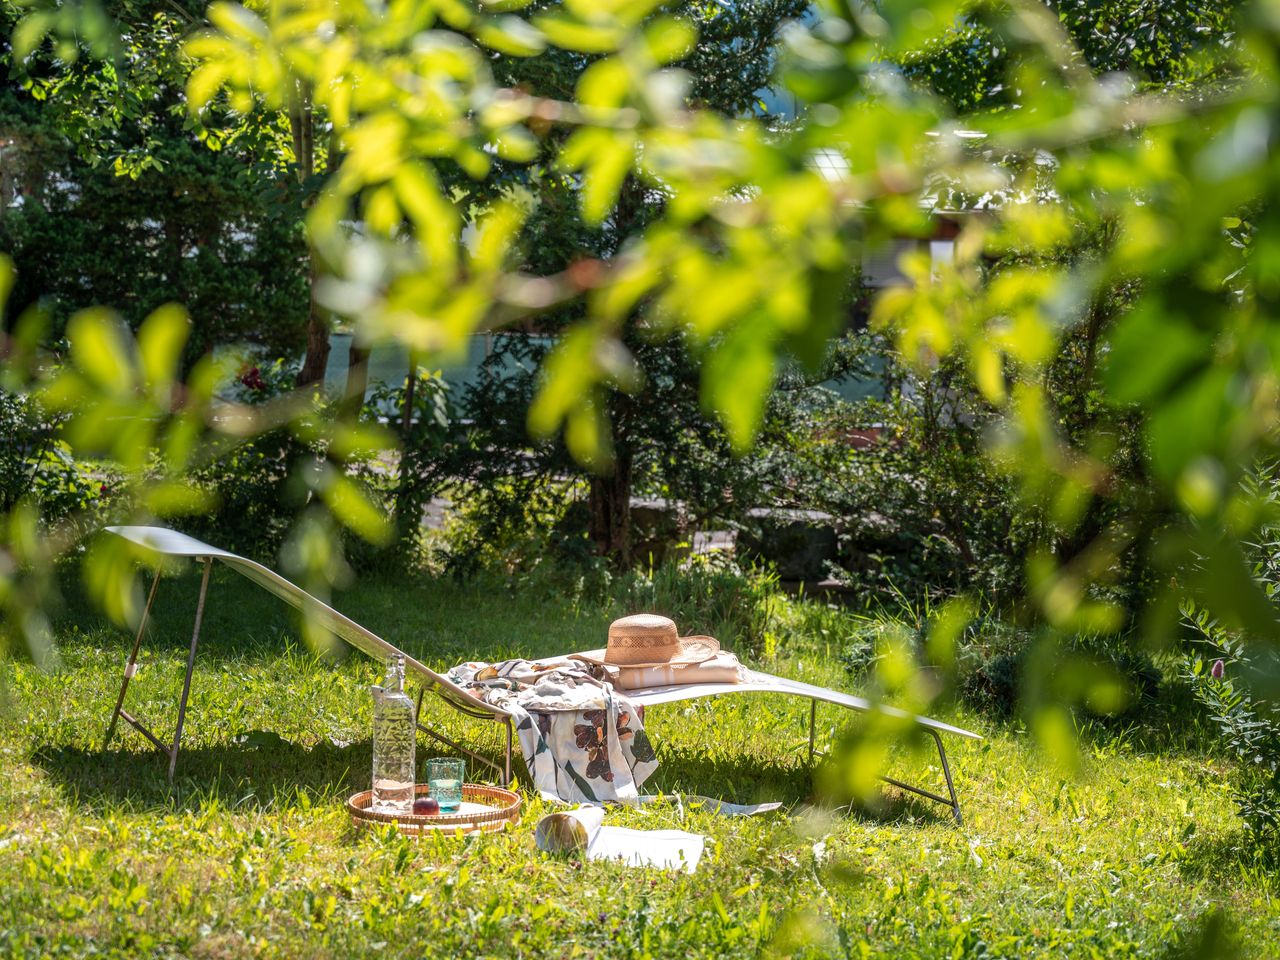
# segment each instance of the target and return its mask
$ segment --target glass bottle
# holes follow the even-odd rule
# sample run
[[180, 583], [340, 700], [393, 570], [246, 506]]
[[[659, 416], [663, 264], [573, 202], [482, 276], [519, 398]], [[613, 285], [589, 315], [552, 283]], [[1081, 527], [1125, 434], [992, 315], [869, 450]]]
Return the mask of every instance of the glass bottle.
[[385, 814], [411, 814], [414, 800], [416, 731], [414, 703], [403, 690], [404, 674], [404, 656], [388, 657], [386, 678], [383, 686], [372, 686], [371, 691], [375, 701], [373, 731], [372, 810]]

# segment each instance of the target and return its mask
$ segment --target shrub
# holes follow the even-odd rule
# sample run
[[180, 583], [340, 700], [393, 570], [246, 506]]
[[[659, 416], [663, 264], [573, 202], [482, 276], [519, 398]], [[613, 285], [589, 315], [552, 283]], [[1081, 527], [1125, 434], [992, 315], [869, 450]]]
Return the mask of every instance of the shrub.
[[[618, 570], [662, 557], [692, 530], [739, 524], [750, 510], [794, 495], [777, 489], [787, 483], [791, 447], [809, 432], [815, 410], [830, 393], [797, 376], [790, 376], [770, 395], [758, 445], [747, 453], [736, 456], [722, 427], [706, 413], [699, 385], [699, 368], [677, 341], [653, 342], [640, 331], [628, 330], [625, 340], [644, 374], [643, 387], [634, 395], [610, 391], [605, 406], [613, 429], [611, 462], [602, 473], [574, 461], [560, 438], [531, 442], [527, 429], [529, 409], [539, 381], [539, 370], [553, 344], [552, 338], [514, 334], [495, 337], [493, 350], [481, 366], [477, 380], [460, 393], [442, 468], [456, 484], [455, 493], [467, 513], [477, 519], [486, 537], [517, 534], [526, 524], [538, 549], [565, 550], [564, 560], [582, 559], [584, 537], [589, 552], [606, 557]], [[644, 522], [633, 505], [640, 500], [659, 500], [670, 507], [671, 521]], [[449, 555], [464, 566], [475, 566], [456, 542]]]
[[[1008, 425], [973, 389], [953, 361], [943, 361], [925, 373], [905, 365], [888, 343], [873, 335], [858, 334], [840, 343], [842, 369], [883, 383], [883, 396], [852, 403], [834, 402], [813, 406], [807, 426], [775, 451], [780, 479], [772, 485], [777, 505], [826, 513], [838, 536], [837, 554], [828, 571], [864, 597], [885, 602], [905, 591], [913, 603], [960, 592], [983, 595], [1005, 609], [1025, 594], [1025, 559], [1033, 549], [1047, 550], [1064, 563], [1082, 552], [1142, 488], [1136, 429], [1130, 422], [1103, 409], [1091, 393], [1065, 380], [1052, 394], [1063, 432], [1075, 442], [1103, 423], [1115, 441], [1116, 492], [1112, 497], [1091, 499], [1079, 524], [1065, 523], [1061, 504], [1054, 504], [1044, 491], [1017, 482], [1015, 465], [992, 457], [991, 441]], [[1108, 597], [1136, 608], [1152, 585], [1142, 550], [1126, 553], [1114, 570]]]
[[0, 391], [0, 466], [0, 515], [8, 514], [21, 499], [33, 500], [44, 522], [57, 521], [94, 505], [110, 493], [113, 478], [101, 473], [95, 475], [90, 465], [78, 462], [72, 457], [67, 444], [57, 438], [58, 423], [29, 396]]
[[284, 427], [259, 436], [193, 472], [192, 481], [214, 495], [213, 508], [207, 513], [192, 517], [189, 523], [190, 532], [231, 551], [262, 559], [272, 557], [279, 550], [297, 513], [303, 493], [290, 484], [290, 470], [295, 461], [311, 452]]
[[668, 560], [658, 567], [647, 571], [635, 571], [613, 580], [612, 607], [618, 616], [639, 611], [659, 613], [673, 618], [683, 633], [711, 634], [741, 652], [762, 653], [769, 625], [776, 588], [776, 579], [765, 573], [744, 571], [729, 559], [719, 554], [694, 555], [683, 561]]
[[[321, 455], [318, 449], [299, 440], [288, 427], [281, 427], [257, 436], [192, 472], [192, 482], [212, 495], [213, 505], [209, 512], [192, 517], [187, 526], [189, 532], [235, 552], [262, 559], [274, 558], [285, 539], [305, 497], [305, 490], [291, 478], [291, 472], [299, 461]], [[297, 365], [281, 360], [258, 363], [246, 361], [228, 390], [229, 397], [251, 405], [263, 404], [292, 390]]]
[[[1148, 655], [1121, 646], [1111, 637], [1076, 635], [1064, 638], [1048, 636], [1001, 618], [991, 609], [971, 621], [960, 635], [955, 652], [955, 694], [974, 707], [1006, 718], [1047, 699], [1087, 708], [1091, 713], [1130, 718], [1156, 701], [1163, 678], [1159, 668]], [[823, 635], [841, 637], [838, 659], [853, 676], [868, 676], [890, 642], [910, 644], [923, 668], [932, 669], [926, 649], [932, 609], [902, 604], [897, 613], [854, 614], [826, 605], [808, 603], [809, 615], [791, 615], [792, 629], [819, 630]]]
[[[1208, 607], [1186, 600], [1181, 611], [1190, 638], [1182, 669], [1196, 700], [1203, 705], [1222, 736], [1223, 744], [1239, 761], [1233, 775], [1233, 791], [1242, 820], [1259, 841], [1273, 845], [1280, 839], [1280, 650], [1272, 638], [1255, 636], [1223, 624]], [[1280, 523], [1266, 522], [1249, 550], [1253, 578], [1273, 606], [1280, 600]], [[1280, 467], [1273, 463], [1258, 467], [1241, 482], [1242, 493], [1268, 511], [1271, 518], [1280, 502]]]
[[[1198, 639], [1200, 650], [1187, 656], [1184, 673], [1197, 699], [1207, 710], [1221, 734], [1225, 746], [1239, 761], [1234, 774], [1233, 792], [1242, 820], [1260, 842], [1274, 843], [1280, 840], [1280, 702], [1273, 693], [1266, 696], [1263, 691], [1275, 690], [1276, 678], [1280, 676], [1280, 655], [1273, 647], [1260, 649], [1220, 625], [1208, 612], [1189, 603], [1184, 608], [1184, 619]], [[1276, 583], [1267, 583], [1269, 595], [1275, 596]]]
[[[897, 392], [889, 400], [830, 405], [817, 413], [810, 436], [800, 439], [794, 454], [794, 506], [828, 513], [838, 533], [837, 557], [830, 571], [862, 595], [888, 600], [904, 589], [918, 602], [928, 593], [951, 593], [965, 590], [1000, 596], [1013, 595], [1022, 582], [1022, 549], [1035, 533], [1032, 518], [1017, 510], [1011, 485], [983, 456], [980, 425], [943, 418], [932, 402]], [[921, 393], [936, 392], [931, 383]]]
[[[205, 538], [226, 549], [263, 559], [273, 556], [283, 541], [296, 510], [297, 500], [286, 495], [289, 468], [300, 450], [288, 429], [277, 429], [261, 435], [194, 471], [191, 482], [213, 495], [213, 507], [209, 512], [192, 518], [187, 527], [193, 535]], [[263, 403], [288, 391], [289, 370], [283, 360], [259, 364], [247, 359], [227, 391], [231, 399], [250, 404]]]
[[491, 571], [509, 577], [542, 576], [557, 579], [598, 576], [601, 564], [591, 549], [585, 530], [582, 483], [572, 481], [549, 481], [541, 477], [518, 476], [476, 484], [456, 485], [450, 490], [456, 494], [455, 507], [436, 546], [435, 559], [449, 572], [460, 579]]
[[1043, 634], [989, 615], [978, 618], [964, 631], [958, 652], [958, 684], [960, 697], [975, 706], [1007, 717], [1048, 698], [1083, 707], [1093, 715], [1129, 719], [1136, 717], [1157, 701], [1164, 675], [1148, 654], [1128, 648], [1128, 638], [1083, 634], [1062, 637], [1055, 634]]
[[368, 486], [381, 491], [395, 516], [395, 538], [393, 549], [378, 555], [397, 565], [410, 565], [422, 558], [423, 519], [429, 503], [439, 492], [444, 482], [441, 466], [442, 452], [456, 415], [451, 402], [448, 385], [438, 373], [415, 371], [414, 380], [380, 383], [368, 395], [363, 414], [366, 420], [386, 421], [399, 438], [399, 454], [389, 463], [364, 464], [359, 471]]

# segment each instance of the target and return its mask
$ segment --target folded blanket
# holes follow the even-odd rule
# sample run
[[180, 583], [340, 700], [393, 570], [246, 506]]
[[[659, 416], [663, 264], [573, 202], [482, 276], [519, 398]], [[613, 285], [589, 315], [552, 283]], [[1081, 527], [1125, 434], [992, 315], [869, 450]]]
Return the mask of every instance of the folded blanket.
[[526, 766], [543, 799], [582, 802], [635, 799], [641, 786], [657, 767], [656, 757], [634, 704], [605, 680], [601, 669], [574, 660], [542, 664], [520, 659], [491, 664], [468, 661], [449, 670], [448, 678], [486, 702], [512, 712]]
[[666, 665], [655, 667], [617, 667], [608, 665], [604, 667], [606, 674], [616, 687], [625, 690], [633, 690], [651, 687], [705, 683], [739, 683], [747, 681], [747, 673], [734, 654], [721, 650], [710, 659], [699, 663]]

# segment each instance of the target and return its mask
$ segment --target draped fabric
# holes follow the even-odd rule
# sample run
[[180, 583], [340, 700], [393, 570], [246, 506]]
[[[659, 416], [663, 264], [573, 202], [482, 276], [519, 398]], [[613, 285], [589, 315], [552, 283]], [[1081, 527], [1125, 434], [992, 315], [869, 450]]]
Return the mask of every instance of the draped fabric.
[[466, 662], [449, 670], [448, 679], [490, 704], [512, 712], [524, 760], [536, 787], [544, 799], [577, 802], [636, 799], [642, 784], [657, 768], [656, 756], [643, 727], [638, 707], [603, 678], [601, 669], [578, 661], [539, 663], [517, 659], [498, 663]]

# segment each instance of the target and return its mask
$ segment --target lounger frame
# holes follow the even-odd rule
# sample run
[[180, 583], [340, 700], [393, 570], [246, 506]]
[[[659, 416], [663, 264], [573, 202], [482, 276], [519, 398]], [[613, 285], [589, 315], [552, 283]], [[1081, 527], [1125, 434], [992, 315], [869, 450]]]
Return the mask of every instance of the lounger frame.
[[[514, 717], [503, 709], [487, 703], [263, 565], [166, 528], [143, 526], [116, 526], [106, 530], [146, 550], [166, 556], [188, 558], [202, 563], [201, 582], [173, 739], [165, 741], [124, 708], [128, 688], [137, 671], [138, 654], [163, 573], [157, 566], [104, 739], [104, 750], [110, 744], [120, 718], [126, 720], [168, 759], [168, 780], [174, 779], [190, 695], [195, 660], [213, 563], [217, 559], [323, 625], [329, 631], [377, 660], [392, 655], [404, 656], [406, 673], [420, 684], [417, 701], [418, 729], [429, 737], [493, 771], [500, 784], [509, 785], [514, 781]], [[776, 693], [809, 698], [809, 760], [811, 767], [816, 757], [815, 733], [819, 701], [861, 712], [879, 711], [917, 725], [935, 741], [946, 785], [947, 796], [885, 776], [880, 778], [896, 787], [949, 807], [957, 823], [962, 823], [961, 809], [941, 733], [972, 739], [982, 739], [971, 731], [875, 703], [860, 697], [755, 671], [748, 671], [748, 682], [661, 686], [626, 692], [628, 697], [643, 708], [691, 699], [739, 693]], [[500, 764], [421, 723], [421, 708], [426, 692], [433, 692], [452, 708], [468, 717], [505, 726], [505, 746]]]

